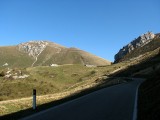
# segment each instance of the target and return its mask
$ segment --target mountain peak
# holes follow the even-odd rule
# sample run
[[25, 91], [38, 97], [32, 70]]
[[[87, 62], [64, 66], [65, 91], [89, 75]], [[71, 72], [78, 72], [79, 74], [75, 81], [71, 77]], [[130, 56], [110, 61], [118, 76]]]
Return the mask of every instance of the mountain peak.
[[153, 33], [148, 31], [147, 33], [143, 34], [128, 44], [121, 49], [119, 51], [115, 56], [115, 61], [119, 61], [121, 59], [126, 55], [132, 51], [137, 48], [142, 47], [150, 42], [155, 38], [156, 34]]
[[[27, 42], [19, 44], [16, 46], [14, 46], [0, 47], [1, 52], [0, 53], [1, 58], [3, 58], [4, 59], [0, 61], [0, 65], [4, 65], [4, 63], [8, 63], [10, 67], [11, 66], [18, 66], [22, 67], [35, 66], [47, 66], [53, 64], [61, 64], [59, 65], [68, 64], [80, 64], [84, 65], [86, 64], [99, 66], [104, 65], [109, 65], [110, 63], [110, 62], [92, 54], [82, 50], [75, 48], [68, 48], [60, 45], [53, 42], [40, 40], [38, 41], [32, 41], [34, 40]], [[3, 53], [7, 53], [7, 55], [5, 54]]]
[[46, 41], [30, 41], [28, 42], [19, 44], [18, 47], [19, 51], [22, 51], [29, 54], [29, 56], [33, 56], [31, 57], [35, 58], [45, 49], [48, 44], [48, 42]]

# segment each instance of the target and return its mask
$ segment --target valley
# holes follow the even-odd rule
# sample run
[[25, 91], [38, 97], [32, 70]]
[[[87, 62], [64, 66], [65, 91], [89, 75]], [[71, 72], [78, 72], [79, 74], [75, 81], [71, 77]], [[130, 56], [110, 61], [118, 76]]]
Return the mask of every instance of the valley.
[[[149, 118], [151, 119], [154, 114], [156, 116], [154, 120], [155, 120], [159, 117], [157, 113], [160, 107], [156, 106], [153, 114], [150, 109], [153, 105], [157, 105], [159, 102], [158, 91], [156, 95], [156, 93], [159, 89], [159, 82], [160, 60], [160, 38], [159, 34], [155, 34], [148, 32], [141, 36], [124, 47], [115, 55], [115, 60], [114, 64], [109, 61], [96, 56], [92, 54], [76, 48], [67, 48], [58, 44], [47, 41], [31, 41], [26, 43], [22, 43], [16, 46], [12, 46], [0, 47], [0, 106], [0, 115], [3, 116], [11, 115], [22, 110], [26, 111], [32, 107], [32, 90], [35, 89], [37, 90], [37, 105], [39, 106], [47, 104], [51, 102], [56, 102], [53, 104], [57, 105], [56, 101], [67, 99], [69, 98], [69, 100], [77, 97], [83, 95], [87, 94], [93, 91], [118, 84], [123, 83], [131, 82], [133, 78], [142, 78], [147, 80], [139, 87], [139, 96], [138, 107], [140, 111], [138, 111], [139, 120], [143, 119], [145, 114], [148, 114], [149, 110], [152, 113], [151, 116], [146, 117], [146, 120]], [[147, 96], [151, 96], [150, 101], [147, 101]], [[29, 115], [24, 112], [22, 117]], [[16, 117], [19, 118], [19, 116], [15, 114]], [[144, 111], [143, 106], [146, 106]], [[31, 111], [29, 114], [33, 114]]]

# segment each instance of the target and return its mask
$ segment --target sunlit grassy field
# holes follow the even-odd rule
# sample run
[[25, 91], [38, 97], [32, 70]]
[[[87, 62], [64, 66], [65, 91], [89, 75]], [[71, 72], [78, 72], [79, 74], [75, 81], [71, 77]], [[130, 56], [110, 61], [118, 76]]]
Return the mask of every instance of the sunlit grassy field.
[[[31, 108], [32, 104], [32, 90], [35, 89], [37, 90], [37, 102], [39, 105], [45, 103], [60, 99], [85, 89], [90, 88], [100, 83], [103, 78], [103, 76], [105, 76], [117, 69], [120, 69], [121, 67], [126, 65], [126, 63], [122, 63], [118, 64], [105, 66], [93, 67], [88, 67], [81, 65], [63, 65], [56, 67], [42, 66], [25, 68], [21, 69], [24, 73], [29, 75], [29, 77], [24, 79], [5, 79], [2, 77], [0, 77], [1, 84], [0, 85], [0, 115], [2, 115], [15, 112], [23, 109], [30, 108]], [[110, 82], [112, 80], [106, 79], [105, 80], [111, 83], [108, 84], [115, 84], [117, 80]], [[4, 67], [1, 71], [5, 69]], [[15, 68], [18, 69], [20, 68]]]
[[88, 67], [80, 65], [61, 65], [63, 66], [55, 67], [50, 67], [46, 66], [38, 67], [34, 67], [23, 69], [23, 73], [24, 72], [27, 74], [29, 74], [29, 77], [24, 79], [14, 79], [16, 80], [10, 79], [3, 79], [1, 76], [0, 93], [0, 98], [1, 102], [3, 100], [14, 99], [24, 97], [28, 97], [32, 95], [32, 89], [37, 89], [37, 94], [40, 95], [44, 95], [58, 92], [63, 91], [66, 89], [67, 89], [75, 84], [92, 78], [103, 75], [103, 74], [111, 71], [115, 68], [109, 67], [100, 67], [102, 68], [94, 67]]

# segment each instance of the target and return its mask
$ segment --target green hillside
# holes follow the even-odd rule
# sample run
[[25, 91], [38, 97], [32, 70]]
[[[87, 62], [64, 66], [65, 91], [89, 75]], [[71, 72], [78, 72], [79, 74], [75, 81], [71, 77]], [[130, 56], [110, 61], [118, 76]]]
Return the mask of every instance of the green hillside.
[[27, 54], [23, 53], [20, 52], [16, 46], [8, 46], [6, 47], [0, 47], [0, 68], [6, 63], [8, 63], [8, 67], [26, 67], [31, 66], [31, 65], [33, 62], [34, 61], [33, 58], [29, 57]]
[[[0, 100], [14, 99], [16, 98], [27, 97], [32, 95], [31, 93], [33, 88], [36, 88], [38, 92], [38, 95], [52, 94], [54, 93], [61, 92], [78, 83], [88, 82], [87, 81], [87, 80], [94, 79], [94, 80], [101, 76], [114, 70], [118, 68], [118, 66], [98, 67], [88, 67], [81, 65], [61, 65], [63, 66], [53, 67], [42, 66], [36, 67], [31, 67], [23, 69], [16, 69], [12, 70], [12, 72], [16, 73], [17, 71], [17, 74], [19, 70], [21, 70], [23, 74], [25, 74], [29, 75], [29, 77], [24, 79], [13, 79], [12, 77], [8, 78], [0, 77], [1, 84], [0, 85]], [[3, 69], [3, 71], [7, 71], [9, 70]], [[0, 74], [2, 71], [1, 69]]]
[[[57, 99], [59, 99], [63, 96], [64, 97], [71, 94], [75, 94], [75, 90], [80, 91], [86, 87], [93, 89], [100, 86], [93, 86], [98, 83], [104, 84], [108, 82], [110, 86], [111, 85], [119, 83], [120, 78], [125, 82], [127, 82], [125, 77], [145, 78], [147, 80], [139, 87], [138, 116], [138, 120], [159, 120], [159, 116], [160, 108], [159, 103], [160, 99], [159, 95], [160, 87], [159, 77], [160, 78], [160, 38], [157, 37], [149, 43], [142, 47], [134, 50], [130, 53], [126, 55], [122, 61], [115, 64], [110, 65], [109, 66], [110, 62], [91, 54], [81, 50], [74, 48], [67, 48], [53, 44], [49, 44], [41, 53], [37, 58], [37, 61], [31, 56], [24, 52], [19, 50], [17, 46], [7, 47], [0, 47], [0, 64], [1, 64], [0, 71], [0, 100], [2, 104], [2, 107], [0, 107], [0, 114], [4, 115], [10, 113], [23, 109], [29, 108], [32, 103], [28, 103], [32, 94], [32, 89], [36, 89], [39, 97], [39, 103], [41, 104], [49, 102], [53, 100], [55, 93], [59, 95]], [[15, 75], [28, 75], [30, 76], [23, 79], [14, 79]], [[19, 98], [24, 98], [27, 97], [27, 102], [23, 103]], [[47, 94], [48, 98], [44, 103], [42, 97]], [[12, 76], [6, 78], [5, 76], [9, 70]], [[17, 100], [15, 104], [12, 100], [5, 103], [5, 100], [11, 100], [13, 99]], [[58, 64], [58, 67], [51, 67], [50, 64]], [[6, 63], [10, 64], [7, 66], [2, 66]], [[96, 65], [89, 67], [84, 65]], [[35, 62], [34, 67], [30, 66]], [[68, 93], [64, 92], [68, 91]]]
[[111, 63], [108, 61], [91, 54], [81, 50], [74, 48], [63, 48], [62, 47], [61, 52], [57, 53], [51, 52], [49, 51], [54, 51], [54, 48], [50, 47], [47, 47], [41, 54], [38, 58], [37, 63], [36, 61], [35, 66], [44, 65], [57, 64], [61, 65], [66, 64], [79, 64], [84, 65], [86, 64], [99, 66], [102, 65], [107, 65]]
[[[60, 65], [67, 64], [77, 64], [86, 65], [86, 64], [98, 66], [101, 65], [109, 65], [110, 63], [110, 62], [106, 60], [96, 56], [90, 53], [74, 48], [67, 48], [57, 44], [51, 42], [45, 41], [30, 41], [32, 42], [23, 43], [16, 46], [0, 47], [0, 67], [7, 63], [8, 65], [6, 66], [11, 67], [19, 67], [23, 68], [33, 66], [48, 66], [52, 64], [56, 64]], [[46, 46], [44, 48], [44, 42]], [[42, 50], [41, 48], [42, 46]]]

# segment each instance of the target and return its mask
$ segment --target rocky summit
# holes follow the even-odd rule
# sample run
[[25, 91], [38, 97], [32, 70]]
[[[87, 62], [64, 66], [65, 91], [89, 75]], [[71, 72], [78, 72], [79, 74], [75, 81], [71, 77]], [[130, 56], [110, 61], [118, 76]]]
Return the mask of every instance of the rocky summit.
[[29, 54], [27, 55], [34, 57], [32, 58], [36, 58], [39, 56], [37, 55], [41, 55], [40, 54], [46, 47], [48, 43], [49, 42], [43, 41], [28, 41], [30, 42], [22, 43], [18, 45], [19, 51], [23, 51], [24, 52]]
[[17, 67], [44, 66], [58, 65], [71, 64], [93, 65], [98, 66], [105, 65], [109, 65], [110, 63], [111, 62], [104, 59], [103, 59], [87, 52], [76, 48], [68, 48], [50, 41], [42, 41], [38, 40], [40, 41], [31, 41], [19, 44], [20, 45], [12, 46], [6, 46], [0, 47], [0, 66], [7, 67]]
[[128, 44], [121, 49], [119, 51], [115, 56], [115, 62], [117, 62], [121, 59], [126, 55], [135, 49], [138, 48], [142, 47], [152, 41], [156, 36], [157, 35], [151, 32], [146, 32], [148, 33], [143, 34]]

